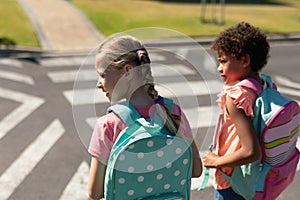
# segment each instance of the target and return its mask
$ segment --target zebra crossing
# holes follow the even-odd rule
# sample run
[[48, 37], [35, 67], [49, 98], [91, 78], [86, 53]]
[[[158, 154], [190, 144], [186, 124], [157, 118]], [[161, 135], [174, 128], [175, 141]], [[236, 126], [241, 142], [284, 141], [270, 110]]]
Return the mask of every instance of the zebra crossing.
[[[206, 81], [198, 70], [181, 59], [176, 57], [170, 64], [170, 59], [167, 54], [156, 52], [150, 53], [152, 62], [152, 69], [156, 82], [156, 88], [162, 96], [174, 98], [181, 106], [191, 124], [193, 130], [196, 135], [198, 129], [206, 129], [215, 126], [218, 108], [215, 104], [214, 99], [222, 87], [222, 82], [217, 79], [210, 78]], [[97, 76], [93, 66], [94, 61], [92, 57], [79, 56], [77, 57], [62, 57], [38, 58], [39, 68], [41, 68], [52, 87], [63, 87], [60, 91], [62, 97], [69, 106], [68, 109], [73, 109], [73, 114], [75, 125], [79, 121], [85, 124], [86, 129], [77, 129], [77, 131], [89, 131], [89, 136], [81, 136], [82, 133], [78, 133], [82, 143], [86, 146], [90, 135], [99, 114], [95, 112], [100, 109], [104, 113], [107, 106], [107, 98], [99, 91], [95, 87]], [[0, 58], [0, 100], [17, 102], [18, 106], [6, 113], [4, 117], [0, 119], [0, 144], [7, 142], [10, 134], [21, 123], [32, 116], [34, 112], [38, 112], [42, 108], [46, 106], [49, 101], [46, 96], [33, 94], [28, 92], [28, 88], [35, 88], [38, 84], [39, 76], [34, 77], [21, 72], [26, 69], [22, 61], [16, 59]], [[27, 147], [15, 157], [11, 163], [5, 165], [5, 169], [0, 167], [0, 200], [10, 199], [11, 197], [40, 163], [43, 158], [53, 149], [62, 138], [67, 135], [67, 129], [68, 125], [63, 122], [66, 120], [53, 114], [53, 117], [44, 125], [37, 137], [29, 143]], [[89, 173], [89, 158], [80, 160], [74, 170], [71, 178], [67, 180], [64, 187], [57, 195], [59, 200], [77, 199], [79, 200], [88, 199], [86, 190]], [[279, 90], [284, 94], [291, 95], [300, 100], [300, 84], [280, 76], [275, 76], [275, 81], [279, 83]], [[207, 149], [208, 145], [205, 141], [209, 142], [212, 136], [207, 133], [203, 138], [206, 140], [201, 142], [199, 147], [201, 155]], [[192, 189], [195, 190], [200, 186], [203, 176], [192, 180]], [[207, 65], [216, 65], [205, 58], [202, 64], [207, 69]], [[18, 84], [18, 87], [6, 87], [6, 84], [14, 84]], [[209, 180], [208, 185], [212, 186], [213, 180], [212, 175]], [[21, 86], [23, 84], [27, 91], [18, 90]], [[180, 53], [188, 54], [188, 50], [183, 51], [181, 48]], [[86, 113], [82, 114], [82, 109], [91, 110]], [[205, 102], [198, 102], [203, 97], [205, 97]], [[1, 164], [5, 156], [0, 156]], [[81, 112], [82, 115], [78, 116], [76, 112]], [[300, 147], [299, 140], [296, 146]], [[172, 50], [175, 54], [177, 50]], [[297, 169], [300, 170], [300, 164]]]

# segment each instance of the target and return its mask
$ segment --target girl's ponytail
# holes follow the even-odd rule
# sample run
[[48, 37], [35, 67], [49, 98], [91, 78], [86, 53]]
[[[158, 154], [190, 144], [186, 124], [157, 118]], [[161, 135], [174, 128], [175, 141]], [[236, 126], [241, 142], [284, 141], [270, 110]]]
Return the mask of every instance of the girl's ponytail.
[[[154, 84], [148, 84], [148, 94], [153, 100], [157, 102], [155, 105], [156, 106], [156, 110], [158, 114], [163, 120], [165, 124], [165, 126], [169, 131], [175, 135], [176, 135], [179, 128], [180, 121], [179, 119], [179, 123], [176, 123], [173, 116], [170, 112], [172, 112], [173, 111], [169, 111], [165, 106], [158, 103], [159, 98], [158, 93], [155, 89]], [[176, 115], [176, 120], [178, 120], [178, 118]]]

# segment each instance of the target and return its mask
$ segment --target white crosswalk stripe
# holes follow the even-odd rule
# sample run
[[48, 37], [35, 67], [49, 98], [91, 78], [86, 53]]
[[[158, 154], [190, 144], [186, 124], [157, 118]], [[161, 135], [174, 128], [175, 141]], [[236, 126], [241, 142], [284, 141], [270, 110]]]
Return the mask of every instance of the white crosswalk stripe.
[[45, 100], [41, 98], [37, 97], [27, 94], [3, 88], [0, 87], [0, 97], [22, 103], [22, 104], [7, 115], [0, 121], [0, 140], [11, 130], [19, 123], [28, 116], [41, 105], [45, 102]]
[[81, 71], [75, 70], [70, 70], [60, 71], [50, 72], [48, 73], [48, 77], [55, 83], [70, 82], [74, 82], [75, 80], [80, 81], [93, 81], [97, 80], [97, 74], [95, 70], [93, 69], [89, 69], [87, 70], [79, 70]]
[[11, 165], [0, 177], [0, 199], [4, 200], [9, 198], [9, 197], [19, 185], [33, 169], [44, 156], [62, 135], [64, 134], [65, 130], [60, 121], [56, 119], [38, 136], [32, 144], [26, 148], [23, 152]]
[[0, 71], [0, 78], [5, 79], [6, 79], [18, 82], [27, 84], [32, 85], [34, 85], [34, 80], [29, 76], [23, 74], [15, 73], [17, 72], [12, 72], [1, 70]]
[[82, 56], [79, 56], [75, 57], [55, 57], [43, 58], [39, 60], [39, 62], [42, 66], [47, 67], [52, 67], [57, 68], [63, 66], [67, 66], [71, 68], [74, 66], [79, 66], [82, 64], [90, 65], [94, 65], [94, 59], [91, 57]]
[[[87, 65], [94, 66], [94, 55], [92, 51], [89, 55], [79, 56], [81, 55], [79, 55], [75, 57], [65, 56], [67, 57], [53, 57], [43, 58], [39, 60], [39, 63], [43, 66], [53, 68], [51, 67], [57, 68], [63, 66], [70, 66], [68, 67], [76, 66]], [[150, 54], [150, 58], [152, 62], [155, 62], [162, 61], [166, 60], [165, 56], [155, 52]], [[1, 61], [0, 59], [0, 65], [3, 61], [4, 64], [8, 64], [16, 66], [19, 64], [13, 60], [6, 59], [2, 59]]]
[[78, 169], [68, 184], [63, 193], [59, 199], [62, 200], [71, 200], [69, 199], [76, 200], [83, 200], [88, 199], [87, 188], [89, 171], [89, 167], [87, 163], [86, 162], [82, 162], [78, 168]]
[[14, 67], [19, 68], [23, 68], [23, 66], [22, 62], [19, 61], [14, 59], [8, 58], [0, 58], [0, 65], [5, 65]]
[[[169, 97], [176, 97], [191, 96], [195, 97], [199, 95], [203, 95], [216, 94], [218, 93], [217, 87], [221, 84], [217, 81], [193, 81], [195, 82], [177, 83], [179, 82], [173, 83], [157, 83], [156, 88], [162, 96]], [[94, 88], [89, 88], [87, 89], [76, 89], [64, 91], [63, 93], [67, 100], [73, 105], [81, 105], [90, 104], [105, 103], [108, 101], [106, 96], [98, 89]], [[211, 91], [207, 88], [207, 84], [211, 84], [216, 86], [216, 89]]]
[[[96, 81], [98, 76], [95, 70], [96, 69], [85, 69], [83, 70], [70, 70], [58, 71], [50, 72], [48, 73], [48, 77], [55, 83], [69, 82], [80, 81]], [[161, 77], [179, 75], [177, 74], [184, 75], [191, 75], [195, 74], [195, 71], [183, 65], [172, 65], [168, 67], [162, 67], [157, 64], [152, 65], [153, 76], [156, 77]]]

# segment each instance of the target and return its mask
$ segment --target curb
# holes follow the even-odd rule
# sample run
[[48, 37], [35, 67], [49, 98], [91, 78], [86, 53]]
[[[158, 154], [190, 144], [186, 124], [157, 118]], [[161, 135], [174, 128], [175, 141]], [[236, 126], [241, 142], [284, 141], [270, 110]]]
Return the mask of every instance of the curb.
[[[38, 58], [47, 57], [53, 57], [84, 56], [88, 54], [93, 50], [87, 51], [49, 51], [38, 48], [24, 47], [17, 46], [11, 47], [0, 47], [0, 58], [6, 57], [15, 58], [25, 58], [40, 57]], [[157, 39], [153, 40], [145, 40], [144, 42], [145, 46], [153, 47], [157, 47], [170, 46], [168, 47], [177, 46], [184, 46], [193, 45], [197, 43], [204, 46], [209, 46], [216, 37], [212, 36], [210, 37], [190, 37], [189, 41], [178, 38]], [[267, 36], [270, 43], [275, 42], [289, 42], [300, 41], [300, 34], [271, 34]]]

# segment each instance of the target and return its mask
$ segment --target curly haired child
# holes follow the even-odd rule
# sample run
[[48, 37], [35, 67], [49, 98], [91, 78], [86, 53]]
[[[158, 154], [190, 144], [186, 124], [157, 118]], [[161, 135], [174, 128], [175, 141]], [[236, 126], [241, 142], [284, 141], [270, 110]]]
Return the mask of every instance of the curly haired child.
[[215, 200], [229, 200], [244, 199], [233, 191], [230, 184], [222, 174], [221, 171], [231, 177], [234, 167], [253, 162], [260, 159], [261, 153], [260, 145], [254, 129], [250, 119], [254, 114], [253, 109], [257, 94], [250, 89], [236, 84], [246, 78], [253, 78], [261, 84], [263, 84], [263, 80], [260, 77], [259, 72], [267, 63], [269, 56], [269, 49], [270, 47], [265, 34], [255, 27], [246, 22], [242, 22], [228, 29], [221, 33], [212, 44], [211, 49], [216, 52], [219, 65], [217, 69], [224, 84], [224, 88], [218, 99], [218, 103], [220, 107], [220, 114], [218, 124], [216, 130], [214, 142], [215, 152], [208, 152], [203, 158], [203, 163], [205, 167], [212, 168], [217, 168], [215, 175]]

